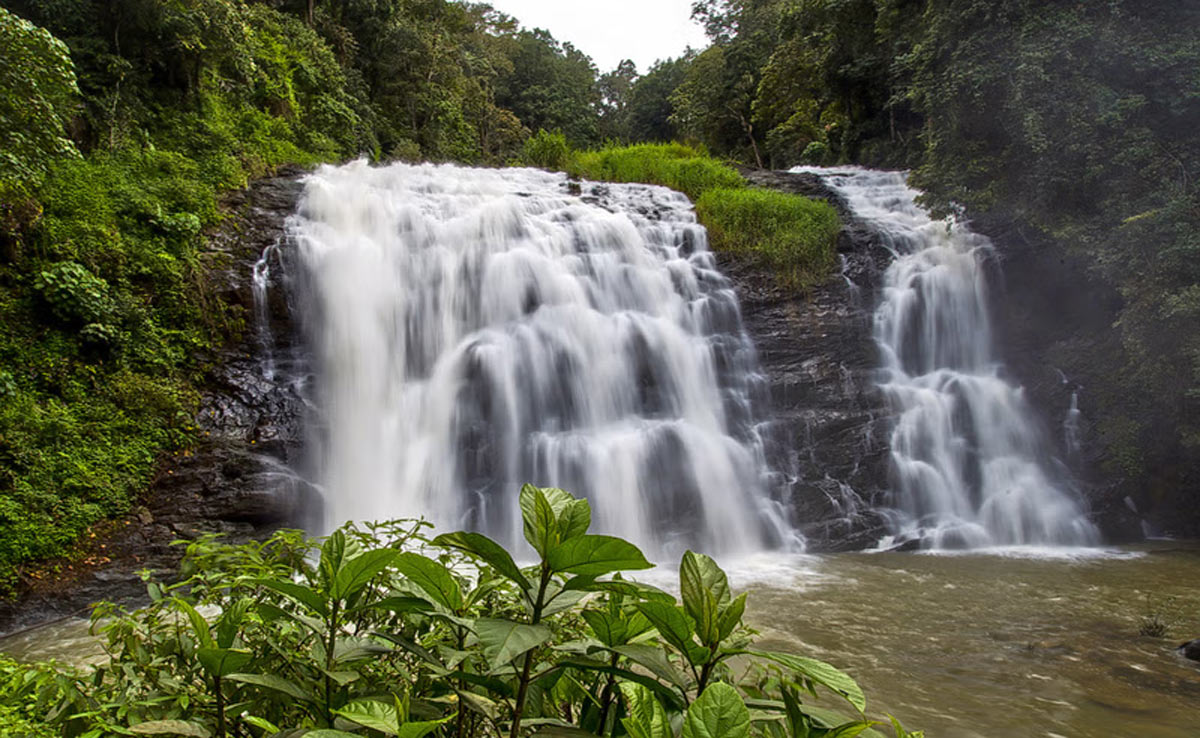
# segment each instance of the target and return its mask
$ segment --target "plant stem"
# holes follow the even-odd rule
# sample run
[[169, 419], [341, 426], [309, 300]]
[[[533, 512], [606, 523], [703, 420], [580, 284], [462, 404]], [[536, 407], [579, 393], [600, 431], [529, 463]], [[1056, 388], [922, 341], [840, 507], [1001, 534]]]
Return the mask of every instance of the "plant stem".
[[226, 730], [225, 707], [223, 692], [223, 686], [221, 676], [213, 676], [216, 702], [216, 711], [217, 715], [216, 734], [217, 738], [223, 738], [227, 735]]
[[[520, 726], [534, 658], [537, 649], [535, 648], [526, 653], [513, 712], [513, 721], [510, 733], [510, 738], [518, 738], [520, 731]], [[538, 594], [534, 603], [531, 624], [536, 625], [540, 622], [542, 610], [544, 606], [544, 595], [550, 580], [551, 574], [548, 564], [543, 562]]]
[[[613, 690], [615, 686], [615, 674], [609, 674], [606, 684], [601, 697], [601, 709], [599, 719], [597, 735], [605, 735], [605, 726], [613, 695]], [[610, 666], [615, 669], [619, 660], [619, 654], [614, 653], [610, 662]]]
[[328, 637], [326, 647], [325, 672], [324, 676], [325, 688], [325, 699], [324, 710], [327, 723], [331, 728], [333, 724], [332, 705], [333, 681], [330, 675], [333, 670], [339, 612], [340, 600], [334, 599], [331, 605], [328, 627]]

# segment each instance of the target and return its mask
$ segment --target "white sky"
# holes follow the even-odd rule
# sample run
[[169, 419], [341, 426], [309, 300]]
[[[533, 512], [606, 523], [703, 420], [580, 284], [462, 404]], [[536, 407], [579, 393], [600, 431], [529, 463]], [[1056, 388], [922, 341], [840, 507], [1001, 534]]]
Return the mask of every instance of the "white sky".
[[690, 20], [692, 0], [491, 0], [490, 4], [497, 9], [514, 17], [526, 28], [545, 28], [559, 41], [567, 41], [591, 57], [601, 73], [613, 70], [622, 59], [629, 58], [635, 62], [639, 73], [645, 73], [656, 60], [678, 56], [689, 45], [699, 49], [709, 44], [701, 27]]

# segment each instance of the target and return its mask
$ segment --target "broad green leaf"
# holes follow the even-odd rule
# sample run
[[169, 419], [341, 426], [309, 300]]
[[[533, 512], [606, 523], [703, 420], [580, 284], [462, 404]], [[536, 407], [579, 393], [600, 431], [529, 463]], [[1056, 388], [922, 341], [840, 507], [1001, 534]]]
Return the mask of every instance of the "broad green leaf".
[[608, 663], [592, 659], [576, 658], [568, 658], [560, 661], [541, 676], [547, 676], [556, 671], [570, 668], [585, 671], [592, 671], [612, 675], [623, 681], [639, 684], [653, 691], [667, 704], [673, 709], [682, 709], [684, 705], [679, 695], [671, 688], [656, 679], [644, 674], [619, 667], [612, 667]]
[[336, 640], [334, 651], [334, 661], [339, 664], [393, 653], [394, 649], [366, 638], [349, 636], [343, 636]]
[[212, 734], [202, 726], [180, 720], [157, 720], [140, 723], [131, 727], [130, 731], [135, 734], [142, 735], [169, 735], [188, 736], [196, 738], [209, 738]]
[[640, 666], [650, 671], [664, 681], [678, 688], [686, 690], [689, 686], [688, 679], [667, 657], [661, 648], [654, 646], [642, 644], [629, 644], [613, 647], [612, 651], [628, 658]]
[[454, 691], [462, 706], [488, 718], [494, 720], [498, 719], [500, 712], [500, 707], [498, 703], [486, 697], [473, 692], [456, 689]]
[[707, 556], [687, 551], [682, 558], [680, 568], [681, 597], [686, 611], [696, 624], [696, 630], [702, 641], [708, 644], [714, 644], [719, 641], [718, 609], [729, 602], [730, 595], [727, 577], [714, 560]]
[[827, 731], [821, 733], [821, 738], [855, 738], [869, 730], [874, 725], [879, 724], [871, 721], [854, 721], [839, 725]]
[[830, 664], [818, 660], [778, 652], [746, 650], [736, 652], [746, 654], [771, 661], [785, 667], [802, 676], [824, 686], [842, 696], [861, 713], [866, 710], [866, 701], [863, 692], [853, 678]]
[[462, 531], [437, 536], [433, 541], [433, 545], [448, 548], [458, 549], [474, 557], [482, 560], [504, 576], [515, 582], [528, 591], [531, 587], [530, 582], [521, 572], [508, 552], [488, 537], [481, 534]]
[[650, 690], [643, 686], [622, 681], [619, 686], [628, 706], [628, 716], [620, 721], [632, 738], [673, 738], [670, 722], [664, 709]]
[[253, 659], [253, 655], [250, 651], [210, 647], [198, 649], [197, 658], [207, 673], [213, 676], [223, 678], [245, 668]]
[[347, 610], [347, 613], [353, 613], [371, 609], [380, 610], [385, 610], [398, 613], [417, 612], [427, 612], [433, 607], [428, 600], [413, 596], [393, 596], [381, 600], [366, 602]]
[[412, 722], [404, 723], [397, 734], [398, 738], [422, 738], [457, 716], [457, 712], [439, 720], [432, 721]]
[[692, 638], [694, 631], [692, 622], [682, 609], [675, 605], [657, 601], [637, 603], [638, 609], [654, 626], [665, 640], [685, 655], [690, 655], [694, 642]]
[[190, 624], [199, 644], [203, 647], [208, 648], [213, 647], [214, 643], [210, 631], [208, 622], [205, 619], [192, 605], [183, 599], [175, 598], [175, 603], [178, 608], [183, 610], [189, 620]]
[[457, 670], [448, 672], [444, 676], [448, 683], [455, 681], [464, 681], [468, 683], [483, 687], [496, 694], [510, 699], [513, 695], [513, 690], [509, 683], [498, 678]]
[[453, 612], [458, 612], [464, 607], [460, 587], [450, 571], [443, 565], [419, 554], [406, 552], [399, 555], [393, 565], [406, 577], [429, 596], [432, 601]]
[[361, 549], [356, 540], [347, 537], [343, 530], [337, 530], [328, 537], [321, 548], [321, 554], [318, 569], [320, 583], [326, 591], [332, 591], [337, 574], [345, 563], [355, 557]]
[[282, 677], [272, 674], [233, 673], [228, 675], [227, 680], [234, 682], [253, 685], [266, 688], [305, 702], [312, 702], [316, 701], [313, 696], [294, 683]]
[[909, 732], [905, 730], [899, 720], [892, 715], [888, 714], [887, 716], [895, 734], [894, 738], [924, 738], [924, 731]]
[[742, 593], [729, 604], [721, 610], [718, 620], [719, 632], [719, 640], [723, 641], [730, 636], [740, 623], [744, 613], [747, 595], [746, 593]]
[[[566, 494], [560, 490], [544, 490], [526, 483], [522, 488], [519, 497], [519, 502], [522, 513], [524, 537], [543, 559], [550, 549], [556, 545], [560, 539], [558, 528], [558, 512], [552, 505], [546, 492], [551, 491]], [[566, 500], [558, 497], [560, 508], [566, 505]]]
[[330, 592], [331, 596], [335, 599], [345, 600], [350, 599], [355, 595], [374, 577], [390, 565], [398, 555], [397, 551], [386, 549], [379, 549], [365, 552], [344, 562], [336, 574]]
[[750, 723], [749, 712], [741, 698], [733, 687], [721, 681], [708, 686], [697, 700], [690, 705], [685, 715], [680, 738], [748, 738], [750, 731]]
[[657, 600], [673, 604], [677, 600], [673, 595], [650, 585], [624, 580], [603, 580], [597, 581], [596, 575], [587, 576], [579, 575], [567, 580], [563, 586], [563, 590], [577, 590], [589, 592], [609, 592], [628, 597], [650, 600]]
[[221, 648], [227, 648], [231, 647], [241, 624], [247, 612], [253, 604], [251, 599], [244, 597], [237, 600], [224, 611], [218, 619], [216, 625], [216, 645]]
[[250, 715], [243, 715], [241, 719], [253, 726], [262, 729], [266, 735], [272, 735], [281, 731], [274, 723], [263, 718]]
[[256, 579], [254, 583], [280, 593], [308, 608], [312, 612], [325, 617], [328, 613], [326, 599], [320, 594], [308, 587], [294, 582], [278, 579]]
[[400, 728], [400, 717], [395, 705], [373, 700], [364, 700], [350, 703], [333, 713], [364, 727], [382, 732], [393, 736], [398, 735]]
[[561, 542], [586, 534], [591, 522], [591, 511], [589, 502], [585, 499], [575, 499], [564, 507], [559, 516], [558, 525]]
[[552, 596], [542, 610], [542, 617], [544, 618], [574, 608], [586, 597], [588, 593], [579, 591], [560, 590]]
[[653, 566], [636, 546], [620, 538], [598, 535], [583, 535], [563, 542], [550, 551], [546, 559], [552, 571], [580, 575], [597, 576], [616, 571], [625, 570], [647, 569]]
[[315, 729], [303, 733], [303, 738], [363, 738], [359, 734], [333, 729]]
[[[537, 731], [532, 734], [531, 738], [595, 738], [595, 734], [589, 731], [567, 725], [562, 725], [544, 724], [539, 727]], [[523, 721], [523, 725], [537, 724], [538, 720]]]
[[484, 655], [495, 669], [512, 661], [518, 656], [546, 642], [553, 634], [547, 626], [518, 623], [508, 620], [484, 618], [476, 621], [475, 630], [483, 650]]
[[584, 610], [581, 614], [598, 640], [603, 644], [610, 647], [623, 644], [626, 639], [626, 622], [618, 616], [603, 611], [593, 610]]

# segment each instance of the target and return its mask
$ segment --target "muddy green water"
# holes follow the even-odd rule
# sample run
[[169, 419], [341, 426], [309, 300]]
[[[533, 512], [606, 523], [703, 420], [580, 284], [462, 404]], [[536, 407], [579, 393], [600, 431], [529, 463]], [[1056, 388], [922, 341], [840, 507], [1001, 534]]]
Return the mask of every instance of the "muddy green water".
[[[1179, 642], [1200, 634], [1200, 544], [1161, 542], [1122, 550], [1119, 556], [1061, 556], [864, 554], [759, 558], [730, 565], [734, 585], [751, 590], [749, 619], [762, 633], [762, 646], [803, 653], [838, 664], [859, 679], [868, 694], [870, 714], [894, 713], [911, 728], [924, 728], [930, 738], [1061, 736], [1065, 738], [1195, 738], [1200, 735], [1200, 666], [1173, 653]], [[69, 621], [0, 641], [0, 649], [22, 659], [51, 658], [77, 663], [100, 653], [80, 623]], [[1157, 603], [1175, 597], [1171, 610], [1179, 618], [1166, 639], [1137, 636], [1149, 592]]]
[[[868, 695], [870, 713], [892, 712], [906, 724], [941, 738], [1060, 736], [1068, 738], [1195, 738], [1200, 735], [1200, 665], [1183, 659], [1172, 650], [1180, 641], [1200, 636], [1200, 545], [1162, 542], [1125, 550], [1125, 557], [1030, 558], [990, 555], [851, 554], [798, 561], [792, 574], [779, 562], [767, 582], [753, 583], [750, 617], [772, 647], [802, 652], [841, 666], [858, 678]], [[1171, 609], [1179, 618], [1165, 639], [1138, 637], [1140, 617], [1147, 611], [1146, 592], [1157, 602], [1176, 597]]]

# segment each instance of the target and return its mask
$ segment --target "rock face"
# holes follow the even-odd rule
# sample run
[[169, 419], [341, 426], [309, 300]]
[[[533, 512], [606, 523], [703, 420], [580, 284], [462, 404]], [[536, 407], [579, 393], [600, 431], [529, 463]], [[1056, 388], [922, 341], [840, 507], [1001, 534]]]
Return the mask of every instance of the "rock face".
[[[1129, 542], [1153, 535], [1193, 538], [1200, 535], [1200, 520], [1191, 490], [1195, 488], [1195, 458], [1180, 450], [1173, 428], [1156, 417], [1154, 408], [1131, 407], [1126, 389], [1139, 378], [1128, 373], [1118, 325], [1123, 297], [1094, 275], [1087, 260], [1001, 216], [987, 214], [972, 224], [996, 243], [1000, 276], [991, 301], [1001, 353], [1007, 366], [1040, 412], [1057, 456], [1069, 465], [1107, 542]], [[1073, 428], [1066, 422], [1073, 415]]]
[[768, 434], [769, 462], [789, 477], [790, 506], [810, 551], [856, 550], [874, 545], [885, 532], [884, 521], [876, 511], [888, 488], [888, 456], [889, 410], [873, 379], [877, 360], [871, 325], [878, 284], [891, 256], [868, 230], [852, 222], [841, 200], [813, 175], [751, 170], [744, 174], [756, 185], [828, 200], [841, 211], [847, 226], [839, 237], [838, 249], [841, 271], [805, 293], [779, 287], [773, 274], [744, 259], [720, 255], [720, 266], [735, 284], [742, 305], [744, 325], [753, 339], [769, 381], [775, 418]]
[[[0, 604], [0, 634], [61, 617], [85, 614], [96, 600], [133, 602], [144, 596], [145, 588], [137, 572], [145, 569], [168, 571], [177, 566], [184, 547], [170, 544], [206, 533], [223, 533], [231, 542], [261, 537], [282, 526], [299, 524], [317, 503], [315, 491], [287, 471], [303, 444], [303, 404], [300, 391], [306, 373], [292, 358], [296, 331], [281, 288], [264, 293], [274, 298], [260, 308], [255, 301], [255, 274], [280, 256], [272, 247], [283, 239], [286, 219], [294, 212], [302, 187], [298, 168], [253, 183], [248, 189], [230, 195], [223, 203], [227, 217], [209, 237], [204, 259], [216, 295], [246, 321], [241, 337], [212, 358], [196, 422], [205, 440], [194, 450], [165, 460], [142, 506], [98, 532], [78, 561], [46, 581], [32, 583], [17, 601]], [[264, 362], [268, 355], [278, 367], [273, 373]]]
[[1179, 646], [1177, 650], [1183, 657], [1196, 661], [1200, 661], [1200, 639], [1195, 639]]

